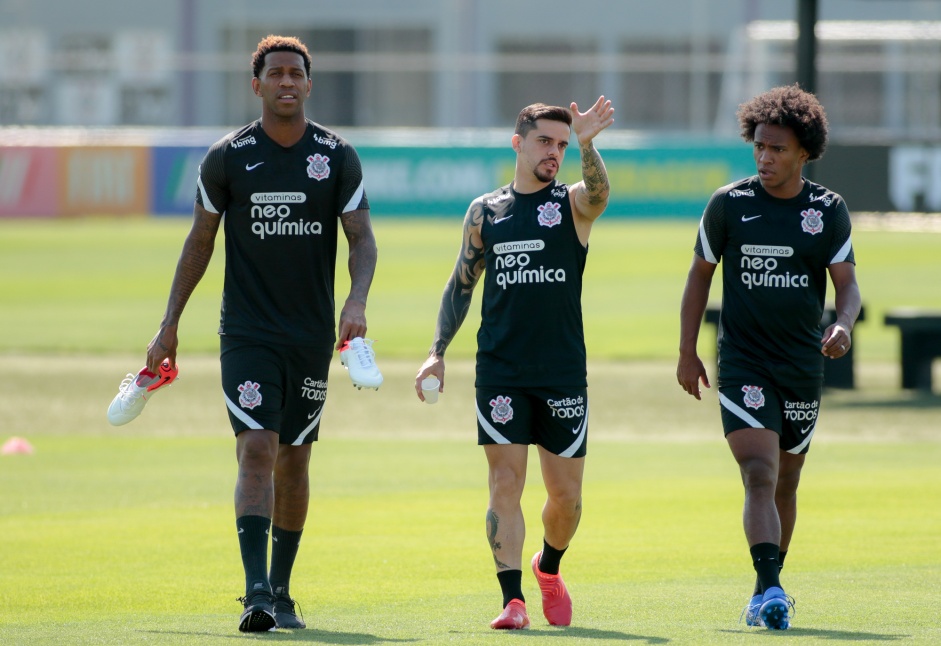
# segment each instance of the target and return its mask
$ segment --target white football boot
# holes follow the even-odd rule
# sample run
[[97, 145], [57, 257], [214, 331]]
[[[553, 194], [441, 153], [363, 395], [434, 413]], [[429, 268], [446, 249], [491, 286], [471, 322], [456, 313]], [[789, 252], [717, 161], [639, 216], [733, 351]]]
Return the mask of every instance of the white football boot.
[[365, 388], [378, 390], [379, 386], [383, 383], [383, 377], [375, 362], [375, 353], [372, 347], [373, 340], [357, 337], [343, 343], [339, 351], [341, 363], [347, 369], [353, 385], [359, 389]]
[[164, 362], [160, 367], [159, 374], [154, 374], [145, 367], [140, 370], [136, 375], [128, 374], [120, 385], [119, 390], [108, 409], [108, 421], [114, 426], [124, 425], [136, 418], [142, 411], [148, 400], [157, 392], [165, 386], [169, 386], [178, 376], [179, 365], [171, 369], [168, 362]]

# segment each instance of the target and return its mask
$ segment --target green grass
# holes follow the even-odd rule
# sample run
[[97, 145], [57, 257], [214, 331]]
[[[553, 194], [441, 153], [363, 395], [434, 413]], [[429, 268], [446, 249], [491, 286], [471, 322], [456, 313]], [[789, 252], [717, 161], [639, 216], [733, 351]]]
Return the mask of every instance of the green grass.
[[[163, 314], [171, 278], [190, 222], [173, 218], [144, 220], [91, 219], [48, 222], [0, 221], [0, 330], [0, 352], [143, 352]], [[601, 219], [593, 232], [583, 299], [589, 354], [601, 358], [674, 358], [678, 342], [678, 310], [696, 231], [696, 221], [623, 221]], [[424, 355], [431, 342], [441, 292], [454, 263], [460, 242], [461, 217], [436, 220], [376, 219], [374, 225], [381, 252], [368, 310], [370, 331], [382, 356], [410, 358]], [[898, 356], [898, 331], [881, 323], [885, 310], [900, 306], [937, 307], [936, 293], [924, 286], [937, 272], [937, 252], [941, 234], [875, 231], [854, 232], [859, 280], [868, 316], [857, 328], [857, 357], [883, 360]], [[181, 326], [181, 352], [215, 352], [224, 255], [221, 236], [211, 266], [187, 307]], [[451, 357], [473, 356], [479, 308], [477, 297], [470, 313], [450, 352]], [[713, 355], [714, 328], [703, 328], [702, 355]], [[341, 303], [347, 287], [342, 243], [337, 294]], [[721, 285], [717, 277], [712, 296], [718, 303]]]
[[[856, 231], [854, 238], [868, 320], [857, 328], [857, 390], [828, 392], [801, 488], [801, 516], [783, 580], [798, 604], [793, 629], [784, 635], [748, 629], [736, 622], [754, 579], [741, 531], [741, 484], [721, 434], [715, 392], [696, 403], [678, 388], [674, 375], [678, 304], [695, 234], [695, 222], [599, 222], [593, 237], [585, 290], [592, 414], [583, 521], [563, 568], [576, 602], [575, 627], [552, 630], [541, 619], [539, 595], [531, 576], [523, 578], [535, 629], [520, 635], [493, 634], [486, 624], [499, 611], [499, 594], [484, 534], [487, 466], [475, 440], [472, 388], [476, 304], [449, 357], [446, 391], [434, 407], [416, 400], [411, 381], [430, 341], [440, 293], [458, 249], [460, 218], [449, 221], [375, 221], [381, 260], [368, 312], [386, 382], [378, 393], [353, 390], [341, 368], [332, 376], [322, 435], [312, 458], [312, 509], [291, 587], [313, 628], [292, 634], [240, 635], [236, 629], [242, 580], [231, 501], [235, 475], [234, 444], [219, 393], [216, 329], [222, 265], [221, 247], [184, 317], [180, 380], [125, 428], [108, 427], [103, 414], [123, 373], [137, 368], [161, 315], [187, 221], [94, 220], [0, 223], [0, 442], [13, 435], [27, 438], [37, 449], [34, 455], [0, 456], [0, 644], [223, 644], [253, 641], [342, 644], [437, 643], [490, 644], [518, 638], [533, 643], [748, 644], [771, 639], [781, 643], [939, 644], [941, 500], [941, 441], [937, 423], [941, 397], [898, 390], [897, 337], [881, 324], [881, 311], [899, 305], [937, 306], [924, 282], [934, 269], [938, 235]], [[523, 505], [529, 525], [524, 557], [539, 549], [542, 496], [538, 466], [533, 462]], [[704, 337], [703, 355], [711, 355], [712, 343]]]
[[[472, 361], [452, 361], [446, 392], [435, 407], [419, 404], [410, 388], [415, 362], [390, 360], [382, 364], [388, 381], [378, 393], [350, 389], [341, 368], [331, 379], [330, 401], [312, 463], [312, 510], [292, 584], [313, 629], [299, 633], [245, 637], [235, 630], [243, 584], [231, 505], [235, 461], [230, 431], [217, 395], [217, 360], [210, 356], [190, 356], [179, 381], [129, 426], [112, 429], [103, 418], [117, 378], [134, 361], [130, 355], [92, 356], [7, 355], [0, 401], [6, 433], [29, 437], [36, 454], [0, 457], [0, 526], [5, 564], [0, 570], [0, 608], [0, 634], [5, 644], [216, 644], [248, 639], [339, 644], [424, 643], [486, 644], [511, 637], [493, 635], [486, 624], [498, 610], [498, 592], [484, 535], [485, 461], [473, 438]], [[522, 638], [580, 643], [745, 644], [759, 638], [783, 638], [789, 643], [935, 643], [941, 636], [934, 612], [941, 601], [941, 558], [938, 554], [941, 444], [936, 429], [938, 398], [899, 395], [890, 364], [861, 391], [829, 393], [802, 487], [801, 518], [783, 578], [799, 604], [794, 629], [785, 637], [744, 628], [736, 622], [753, 580], [740, 528], [741, 491], [734, 464], [721, 438], [713, 392], [697, 404], [672, 383], [672, 364], [666, 361], [592, 362], [592, 425], [582, 524], [564, 568], [577, 604], [575, 627], [551, 630], [540, 620], [538, 594], [531, 577], [523, 580], [536, 626]], [[533, 462], [524, 507], [529, 523], [525, 555], [539, 549], [540, 476]], [[79, 375], [67, 389], [49, 387], [49, 375]]]

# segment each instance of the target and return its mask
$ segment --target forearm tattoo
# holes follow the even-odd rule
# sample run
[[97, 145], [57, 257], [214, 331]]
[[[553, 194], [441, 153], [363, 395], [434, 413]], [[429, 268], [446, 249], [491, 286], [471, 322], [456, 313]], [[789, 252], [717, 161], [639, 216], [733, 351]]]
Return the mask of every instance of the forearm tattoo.
[[606, 169], [600, 155], [591, 142], [581, 147], [582, 175], [586, 196], [592, 205], [604, 204], [608, 198], [610, 187]]
[[441, 357], [457, 332], [466, 316], [470, 306], [474, 288], [484, 270], [484, 250], [479, 238], [479, 233], [484, 215], [481, 203], [475, 202], [470, 208], [465, 218], [462, 247], [454, 270], [446, 285], [440, 306], [435, 335], [430, 354]]
[[341, 214], [341, 224], [349, 245], [348, 269], [351, 279], [350, 297], [365, 304], [374, 274], [377, 260], [377, 248], [367, 211], [363, 210], [357, 210]]
[[502, 545], [496, 539], [499, 523], [499, 518], [491, 508], [487, 513], [486, 519], [487, 525], [487, 536], [493, 555], [496, 567], [501, 570], [509, 569], [509, 566], [498, 559], [497, 555], [497, 551], [502, 549]]
[[198, 217], [184, 244], [171, 288], [170, 296], [164, 322], [165, 325], [177, 325], [185, 305], [206, 271], [213, 255], [215, 237], [218, 230], [218, 219], [207, 217]]

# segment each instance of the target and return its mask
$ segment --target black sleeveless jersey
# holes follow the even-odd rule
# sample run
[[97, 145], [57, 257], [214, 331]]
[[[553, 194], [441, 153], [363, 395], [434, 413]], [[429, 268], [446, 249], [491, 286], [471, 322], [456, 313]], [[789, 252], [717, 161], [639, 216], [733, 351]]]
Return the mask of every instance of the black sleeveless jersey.
[[824, 377], [820, 326], [828, 283], [827, 266], [841, 262], [854, 262], [849, 212], [842, 198], [824, 187], [806, 180], [800, 195], [789, 199], [774, 198], [763, 189], [757, 175], [720, 188], [710, 199], [701, 221], [694, 252], [714, 265], [723, 260], [723, 295], [719, 326], [719, 386], [743, 373], [767, 374], [796, 385], [816, 383]]
[[357, 209], [368, 209], [360, 161], [353, 147], [334, 133], [308, 120], [305, 136], [292, 147], [282, 147], [267, 136], [258, 120], [222, 138], [210, 148], [200, 167], [196, 201], [209, 212], [224, 214], [226, 263], [219, 333], [282, 343], [323, 346], [335, 342], [334, 285], [339, 215]]
[[555, 182], [533, 194], [519, 194], [508, 185], [479, 198], [485, 217], [480, 229], [486, 262], [477, 355], [477, 386], [586, 386], [586, 357], [581, 306], [582, 277], [588, 252], [577, 237], [567, 185]]

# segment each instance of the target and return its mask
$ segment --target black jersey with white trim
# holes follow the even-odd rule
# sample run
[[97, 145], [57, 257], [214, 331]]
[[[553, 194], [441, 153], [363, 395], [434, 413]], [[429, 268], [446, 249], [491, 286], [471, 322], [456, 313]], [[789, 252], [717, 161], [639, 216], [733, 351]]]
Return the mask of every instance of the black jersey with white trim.
[[723, 295], [719, 326], [719, 386], [738, 370], [766, 372], [794, 384], [815, 383], [823, 377], [820, 324], [826, 296], [829, 265], [842, 262], [855, 263], [849, 212], [841, 196], [806, 179], [799, 195], [789, 199], [774, 198], [764, 190], [757, 175], [717, 189], [708, 203], [701, 220], [695, 248], [696, 254], [715, 265], [723, 260]]
[[361, 164], [354, 148], [338, 135], [308, 119], [305, 135], [294, 146], [284, 147], [270, 139], [258, 120], [222, 138], [210, 148], [199, 169], [196, 202], [210, 212], [224, 214], [226, 263], [219, 333], [284, 343], [325, 346], [335, 342], [334, 286], [339, 216], [345, 212], [369, 208], [364, 189]]
[[476, 386], [508, 386], [533, 387], [586, 385], [586, 356], [581, 305], [582, 278], [587, 258], [587, 248], [581, 244], [576, 231], [567, 186], [554, 181], [546, 187], [532, 194], [519, 194], [508, 185], [479, 198], [485, 216], [480, 231], [484, 247], [485, 266], [477, 358]]

